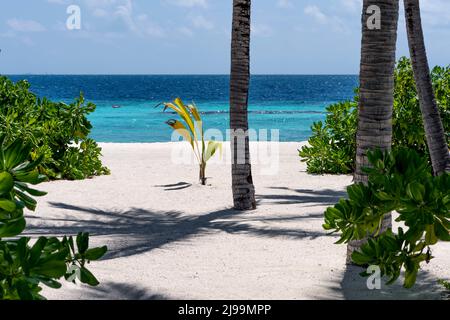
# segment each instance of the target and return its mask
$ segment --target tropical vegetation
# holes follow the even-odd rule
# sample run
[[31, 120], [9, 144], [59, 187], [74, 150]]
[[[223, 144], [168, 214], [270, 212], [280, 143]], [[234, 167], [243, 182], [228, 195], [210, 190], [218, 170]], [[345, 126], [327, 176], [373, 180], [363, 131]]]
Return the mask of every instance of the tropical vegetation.
[[[354, 100], [335, 104], [328, 107], [325, 121], [315, 123], [312, 127], [312, 135], [309, 140], [309, 145], [302, 148], [300, 154], [302, 161], [306, 162], [308, 172], [314, 174], [322, 174], [326, 173], [337, 174], [348, 174], [354, 172], [355, 167], [357, 119], [358, 113], [357, 109], [359, 97], [355, 96]], [[398, 61], [395, 72], [395, 87], [394, 91], [392, 145], [393, 149], [400, 147], [407, 147], [418, 152], [419, 154], [429, 156], [426, 137], [420, 107], [419, 98], [416, 89], [411, 61], [404, 56]], [[431, 78], [445, 133], [448, 146], [450, 146], [450, 66], [444, 67], [436, 66], [431, 72]]]
[[30, 84], [26, 81], [20, 81], [14, 83], [6, 77], [0, 76], [0, 134], [4, 136], [6, 142], [12, 142], [19, 139], [31, 144], [32, 148], [27, 160], [34, 161], [42, 156], [42, 160], [37, 168], [39, 172], [53, 179], [83, 179], [99, 175], [109, 174], [109, 170], [100, 162], [101, 150], [97, 143], [89, 137], [92, 126], [86, 116], [95, 111], [96, 107], [93, 103], [86, 103], [82, 94], [73, 103], [53, 102], [45, 98], [39, 98], [30, 91]]
[[419, 0], [404, 0], [405, 15], [410, 53], [420, 105], [426, 136], [427, 144], [434, 173], [438, 175], [444, 172], [450, 172], [450, 157], [448, 145], [448, 141], [446, 141], [445, 133], [438, 106], [437, 105], [431, 79], [422, 26]]
[[20, 237], [26, 226], [24, 214], [24, 208], [35, 212], [37, 201], [32, 197], [39, 197], [47, 193], [32, 189], [29, 185], [36, 185], [47, 180], [46, 176], [40, 174], [38, 169], [45, 156], [41, 155], [33, 161], [28, 160], [33, 146], [31, 142], [26, 143], [20, 139], [7, 144], [5, 135], [0, 135], [0, 299], [11, 300], [39, 300], [46, 299], [40, 294], [43, 285], [56, 289], [61, 287], [60, 279], [64, 278], [69, 281], [74, 282], [78, 281], [95, 287], [99, 282], [87, 268], [88, 262], [100, 259], [107, 251], [107, 247], [89, 248], [89, 233], [80, 233], [75, 237], [65, 237], [61, 239], [53, 237], [41, 237], [35, 241], [27, 237]]
[[[390, 277], [389, 284], [397, 280], [404, 268], [405, 272], [404, 286], [410, 289], [415, 283], [421, 264], [430, 262], [433, 257], [431, 253], [431, 247], [440, 241], [450, 241], [450, 174], [446, 173], [438, 176], [434, 175], [428, 159], [414, 150], [403, 148], [398, 148], [390, 152], [383, 153], [379, 150], [368, 153], [370, 167], [364, 168], [364, 172], [368, 175], [368, 184], [358, 183], [347, 188], [348, 197], [339, 201], [336, 205], [326, 209], [324, 229], [340, 233], [340, 238], [337, 243], [347, 243], [351, 241], [364, 239], [369, 235], [374, 235], [358, 250], [353, 252], [351, 257], [353, 262], [361, 266], [376, 265], [380, 267], [382, 275]], [[393, 211], [399, 212], [397, 222], [407, 227], [406, 232], [401, 226], [398, 231], [395, 235], [391, 229], [384, 231], [381, 227], [383, 219]]]
[[[344, 117], [344, 125], [333, 124], [333, 116], [328, 116], [325, 130], [321, 124], [314, 124], [315, 132], [308, 145], [299, 152], [308, 165], [308, 171], [318, 173], [354, 173], [355, 184], [348, 188], [348, 197], [326, 211], [324, 229], [342, 233], [339, 243], [347, 243], [347, 263], [378, 266], [383, 274], [391, 277], [388, 283], [392, 283], [400, 277], [401, 269], [405, 269], [405, 287], [409, 288], [414, 285], [421, 263], [432, 260], [430, 247], [440, 241], [450, 241], [449, 178], [450, 161], [448, 144], [436, 99], [427, 60], [420, 15], [419, 0], [405, 0], [405, 10], [412, 63], [403, 58], [395, 70], [395, 59], [399, 9], [399, 1], [374, 1], [364, 0], [362, 15], [362, 42], [359, 96], [352, 103], [340, 103], [337, 108]], [[351, 146], [341, 153], [345, 158], [336, 163], [332, 161], [324, 162], [315, 158], [331, 151], [335, 136], [338, 143]], [[392, 233], [392, 211], [400, 213], [397, 221], [403, 223], [408, 229], [399, 228], [397, 234]], [[335, 134], [334, 129], [347, 129], [351, 135]], [[354, 119], [344, 113], [356, 113], [354, 126], [350, 121]], [[381, 11], [385, 18], [381, 19]]]

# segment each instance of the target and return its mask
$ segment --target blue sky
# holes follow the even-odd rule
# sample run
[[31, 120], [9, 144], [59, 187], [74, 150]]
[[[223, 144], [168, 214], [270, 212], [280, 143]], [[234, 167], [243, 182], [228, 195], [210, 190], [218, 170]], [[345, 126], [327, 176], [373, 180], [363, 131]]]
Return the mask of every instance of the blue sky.
[[[232, 0], [15, 0], [2, 1], [0, 13], [0, 73], [7, 74], [35, 73], [39, 74], [225, 74], [229, 72], [229, 50]], [[359, 69], [361, 0], [253, 0], [252, 43], [252, 74], [357, 74]], [[448, 65], [450, 61], [450, 0], [422, 0], [423, 18], [429, 56], [431, 65]], [[81, 30], [67, 30], [66, 23], [68, 16], [66, 9], [71, 3], [81, 7]], [[404, 22], [401, 15], [398, 55], [408, 55]]]

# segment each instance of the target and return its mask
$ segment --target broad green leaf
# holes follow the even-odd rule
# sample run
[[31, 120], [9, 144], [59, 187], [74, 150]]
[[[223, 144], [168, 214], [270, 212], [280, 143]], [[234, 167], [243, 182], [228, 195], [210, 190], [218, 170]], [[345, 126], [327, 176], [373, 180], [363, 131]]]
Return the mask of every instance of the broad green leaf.
[[44, 155], [41, 155], [35, 160], [31, 162], [28, 161], [23, 163], [12, 169], [12, 172], [16, 173], [17, 172], [27, 172], [33, 170], [39, 166], [42, 162], [44, 158]]
[[15, 202], [10, 200], [2, 199], [0, 199], [0, 209], [2, 209], [8, 212], [12, 212], [16, 210], [17, 207]]
[[26, 301], [33, 300], [32, 290], [31, 289], [26, 281], [21, 279], [15, 283], [16, 289], [17, 287], [17, 292], [19, 296], [20, 300], [24, 300]]
[[38, 277], [39, 281], [41, 282], [48, 287], [54, 289], [60, 289], [62, 287], [61, 283], [57, 281], [50, 278], [40, 277]]
[[422, 202], [424, 197], [425, 191], [425, 187], [421, 184], [420, 183], [415, 181], [407, 185], [406, 191], [409, 197], [414, 200], [420, 202]]
[[91, 286], [97, 286], [99, 283], [95, 276], [87, 269], [85, 267], [81, 267], [83, 268], [80, 268], [80, 281]]
[[366, 265], [370, 263], [372, 259], [371, 258], [371, 257], [365, 255], [360, 252], [356, 251], [355, 250], [352, 254], [352, 261], [358, 265]]
[[327, 216], [328, 216], [332, 218], [341, 218], [342, 216], [342, 215], [341, 211], [336, 208], [332, 207], [329, 207], [326, 211]]
[[437, 243], [438, 242], [438, 238], [436, 236], [435, 231], [435, 227], [432, 225], [428, 225], [427, 227], [426, 225], [425, 232], [426, 232], [425, 239], [426, 244], [431, 245], [433, 245]]
[[51, 260], [34, 267], [30, 270], [31, 274], [34, 274], [44, 276], [55, 279], [58, 279], [64, 276], [66, 272], [67, 268], [66, 264], [64, 260]]
[[15, 190], [16, 195], [24, 204], [26, 208], [32, 211], [33, 211], [36, 209], [37, 201], [32, 198], [24, 193], [18, 190]]
[[107, 251], [107, 247], [106, 246], [102, 246], [104, 247], [94, 248], [90, 249], [85, 252], [84, 256], [87, 260], [92, 261], [98, 260], [99, 259], [104, 256], [104, 255]]
[[450, 235], [449, 230], [444, 227], [441, 223], [441, 222], [436, 220], [435, 224], [434, 225], [434, 230], [437, 237], [438, 238], [443, 241], [450, 241]]
[[16, 179], [20, 182], [29, 183], [34, 185], [47, 181], [48, 179], [45, 175], [41, 175], [36, 169], [35, 171], [27, 172], [26, 173], [20, 172], [16, 172], [14, 175]]
[[383, 201], [390, 201], [396, 199], [387, 193], [382, 191], [381, 191], [376, 194], [377, 198]]
[[26, 225], [25, 219], [22, 217], [16, 219], [5, 224], [0, 224], [0, 238], [3, 238], [14, 237], [20, 234], [25, 229]]
[[411, 269], [407, 268], [407, 270], [405, 272], [405, 276], [404, 287], [407, 288], [412, 288], [416, 282], [418, 271], [418, 266], [413, 266]]
[[44, 237], [40, 237], [32, 247], [30, 251], [30, 255], [29, 262], [31, 266], [34, 266], [38, 261], [41, 256], [43, 250], [48, 241], [48, 239]]
[[87, 250], [89, 246], [89, 234], [87, 233], [79, 233], [76, 238], [77, 247], [79, 252], [79, 253], [84, 254]]
[[0, 172], [0, 195], [3, 195], [10, 192], [13, 189], [14, 185], [14, 181], [12, 176], [10, 173], [3, 171], [5, 172]]
[[32, 148], [28, 146], [24, 146], [23, 141], [19, 139], [17, 139], [10, 145], [5, 149], [4, 153], [5, 169], [10, 170], [21, 163], [24, 162], [29, 155], [31, 149]]
[[361, 204], [364, 198], [363, 185], [361, 184], [354, 184], [356, 185], [352, 185], [347, 188], [347, 191], [350, 199], [357, 202], [359, 204]]
[[47, 192], [45, 192], [34, 189], [28, 187], [27, 184], [20, 182], [15, 182], [15, 186], [21, 190], [33, 196], [38, 196], [36, 197], [48, 195], [47, 194]]

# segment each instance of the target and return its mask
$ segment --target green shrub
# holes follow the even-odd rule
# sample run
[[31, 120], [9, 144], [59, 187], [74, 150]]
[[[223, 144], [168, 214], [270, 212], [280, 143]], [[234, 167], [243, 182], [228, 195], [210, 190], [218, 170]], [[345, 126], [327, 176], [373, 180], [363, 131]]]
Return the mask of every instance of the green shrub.
[[[309, 141], [309, 145], [302, 148], [299, 153], [303, 161], [307, 163], [307, 169], [309, 173], [320, 174], [328, 173], [337, 174], [346, 174], [354, 171], [356, 149], [357, 105], [358, 96], [353, 101], [334, 104], [327, 108], [327, 115], [325, 123], [319, 122], [312, 126], [312, 135]], [[400, 147], [406, 147], [417, 151], [423, 155], [428, 155], [425, 135], [420, 107], [416, 89], [410, 60], [402, 57], [396, 66], [395, 75], [394, 107], [393, 114], [393, 149]], [[435, 67], [432, 72], [432, 80], [444, 127], [450, 146], [450, 68]]]
[[43, 159], [38, 169], [42, 173], [53, 179], [83, 179], [96, 175], [109, 174], [109, 170], [100, 163], [101, 150], [94, 141], [88, 138], [92, 126], [86, 116], [95, 111], [96, 106], [91, 103], [85, 103], [82, 95], [71, 104], [59, 103], [52, 102], [46, 99], [40, 99], [30, 92], [28, 82], [20, 81], [15, 84], [6, 77], [0, 77], [0, 134], [5, 135], [8, 143], [20, 138], [32, 144], [33, 148], [30, 154], [30, 160], [36, 159], [42, 155]]
[[61, 168], [63, 176], [69, 179], [76, 180], [101, 175], [110, 172], [105, 168], [103, 167], [100, 159], [101, 155], [101, 149], [93, 139], [89, 138], [80, 143], [79, 147], [69, 147], [64, 154], [61, 160]]
[[27, 160], [33, 145], [25, 144], [19, 139], [8, 145], [4, 145], [5, 136], [0, 136], [0, 299], [11, 300], [40, 300], [45, 298], [39, 294], [42, 289], [41, 284], [55, 289], [62, 287], [58, 280], [62, 278], [74, 282], [78, 280], [89, 285], [96, 286], [98, 282], [94, 275], [86, 268], [86, 264], [92, 261], [100, 259], [107, 251], [106, 247], [89, 249], [89, 233], [79, 233], [76, 238], [66, 236], [62, 239], [41, 237], [32, 245], [30, 245], [30, 238], [23, 237], [17, 238], [27, 226], [24, 216], [24, 208], [34, 211], [37, 203], [33, 196], [42, 196], [46, 193], [30, 188], [28, 184], [36, 185], [46, 180], [46, 176], [40, 175], [37, 168], [41, 163], [43, 156], [31, 162]]
[[358, 105], [354, 102], [341, 102], [327, 107], [327, 116], [325, 122], [315, 122], [312, 127], [313, 135], [309, 140], [309, 146], [305, 146], [299, 151], [300, 155], [307, 164], [308, 173], [328, 173], [335, 174], [344, 173], [342, 174], [353, 172], [355, 163], [353, 154], [356, 153], [356, 119], [357, 114], [356, 109]]
[[[382, 274], [391, 277], [389, 283], [393, 283], [399, 276], [403, 267], [406, 273], [404, 286], [408, 288], [414, 285], [421, 262], [428, 262], [432, 259], [430, 247], [440, 241], [450, 241], [450, 174], [447, 173], [437, 177], [433, 175], [428, 159], [414, 150], [403, 148], [398, 148], [390, 153], [383, 154], [381, 151], [369, 152], [368, 157], [373, 168], [365, 168], [369, 181], [367, 186], [363, 184], [356, 184], [348, 187], [348, 199], [342, 199], [333, 207], [328, 208], [325, 214], [324, 229], [342, 233], [338, 243], [347, 243], [352, 240], [364, 239], [368, 234], [376, 236], [362, 246], [361, 250], [353, 253], [352, 258], [357, 265], [376, 265], [380, 267]], [[400, 214], [396, 221], [401, 222], [408, 228], [405, 232], [401, 227], [396, 235], [390, 230], [381, 234], [380, 229], [384, 215], [396, 210]]]

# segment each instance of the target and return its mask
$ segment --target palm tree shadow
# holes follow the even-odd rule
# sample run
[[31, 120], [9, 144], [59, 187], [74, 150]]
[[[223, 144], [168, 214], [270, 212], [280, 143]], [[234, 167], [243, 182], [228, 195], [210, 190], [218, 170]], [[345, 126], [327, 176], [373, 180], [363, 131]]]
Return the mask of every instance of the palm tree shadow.
[[192, 186], [192, 184], [190, 183], [184, 182], [180, 182], [175, 184], [161, 185], [157, 185], [154, 187], [164, 188], [164, 191], [176, 191], [186, 189]]
[[339, 191], [328, 189], [319, 190], [301, 189], [295, 189], [284, 187], [272, 187], [271, 190], [287, 191], [292, 194], [286, 194], [286, 192], [279, 194], [259, 195], [257, 196], [259, 200], [268, 201], [278, 204], [308, 204], [308, 206], [327, 206], [332, 205], [336, 203], [342, 198], [346, 197], [347, 193], [344, 191]]
[[298, 239], [310, 238], [314, 239], [325, 235], [324, 233], [294, 228], [279, 228], [255, 226], [253, 222], [276, 221], [280, 222], [311, 218], [311, 216], [285, 217], [265, 217], [252, 219], [251, 215], [230, 209], [220, 210], [202, 215], [185, 215], [180, 212], [159, 212], [137, 208], [132, 208], [128, 210], [106, 210], [51, 202], [50, 205], [56, 208], [68, 211], [60, 218], [45, 218], [31, 216], [27, 217], [29, 224], [26, 230], [25, 235], [32, 236], [50, 235], [54, 236], [71, 235], [81, 232], [88, 232], [93, 236], [105, 238], [109, 249], [104, 259], [111, 259], [130, 256], [145, 253], [157, 248], [177, 242], [188, 242], [197, 237], [215, 233], [220, 231], [232, 234], [249, 234], [261, 237], [278, 237]]
[[86, 285], [80, 285], [80, 287], [72, 288], [71, 290], [67, 290], [69, 297], [72, 295], [78, 299], [85, 300], [169, 300], [170, 298], [164, 295], [151, 292], [147, 288], [134, 284], [111, 282], [106, 282], [94, 287]]
[[134, 285], [123, 283], [107, 282], [109, 283], [102, 284], [97, 287], [90, 287], [86, 293], [86, 299], [89, 300], [167, 300], [170, 298], [163, 295], [150, 292], [145, 288]]
[[412, 289], [406, 289], [402, 286], [404, 277], [400, 277], [393, 285], [386, 285], [388, 278], [384, 277], [381, 281], [381, 289], [377, 289], [369, 290], [367, 283], [368, 279], [359, 275], [364, 269], [354, 265], [347, 265], [340, 282], [333, 282], [329, 288], [333, 292], [333, 296], [337, 296], [347, 300], [431, 300], [442, 299], [442, 289], [437, 282], [437, 279], [433, 275], [426, 271], [422, 270], [419, 273], [416, 284]]

